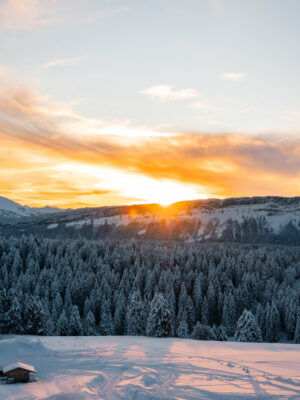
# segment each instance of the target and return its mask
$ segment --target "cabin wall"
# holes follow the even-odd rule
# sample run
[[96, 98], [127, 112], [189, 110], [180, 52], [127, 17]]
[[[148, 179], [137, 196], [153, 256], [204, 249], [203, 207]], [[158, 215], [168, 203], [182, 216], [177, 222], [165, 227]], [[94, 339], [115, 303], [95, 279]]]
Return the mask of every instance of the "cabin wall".
[[30, 373], [27, 371], [19, 368], [12, 371], [7, 372], [6, 376], [9, 378], [15, 378], [13, 379], [17, 382], [27, 382], [29, 381], [29, 377]]

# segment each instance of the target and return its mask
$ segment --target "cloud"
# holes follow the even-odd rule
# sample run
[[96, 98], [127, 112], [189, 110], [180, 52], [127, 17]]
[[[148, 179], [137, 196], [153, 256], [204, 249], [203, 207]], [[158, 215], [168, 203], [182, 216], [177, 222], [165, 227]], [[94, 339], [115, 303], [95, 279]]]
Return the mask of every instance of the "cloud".
[[237, 82], [241, 81], [245, 78], [245, 74], [243, 73], [223, 73], [222, 76], [222, 78], [226, 80], [237, 81]]
[[73, 58], [59, 59], [57, 60], [49, 61], [44, 64], [43, 63], [43, 68], [46, 69], [57, 66], [73, 65], [78, 63], [86, 59], [86, 57], [75, 57]]
[[109, 2], [100, 2], [95, 2], [94, 6], [89, 2], [88, 7], [86, 1], [82, 0], [75, 1], [71, 0], [58, 1], [56, 0], [2, 0], [0, 3], [0, 30], [32, 30], [44, 26], [60, 24], [75, 23], [84, 24], [89, 23], [93, 23], [100, 19], [111, 17], [119, 13], [127, 10], [128, 8], [117, 6], [118, 5], [111, 6]]
[[7, 69], [2, 65], [0, 65], [0, 76], [2, 76], [6, 74], [7, 73]]
[[206, 101], [202, 100], [204, 101], [200, 101], [190, 104], [190, 108], [196, 109], [207, 110], [209, 107]]
[[208, 0], [208, 1], [210, 5], [214, 11], [219, 13], [223, 11], [223, 4], [219, 1], [221, 0]]
[[44, 25], [57, 20], [57, 5], [55, 0], [4, 0], [0, 6], [0, 29], [4, 30], [15, 29], [27, 30], [33, 27]]
[[175, 101], [181, 100], [198, 97], [199, 96], [198, 92], [194, 89], [190, 89], [173, 90], [173, 87], [169, 85], [157, 85], [140, 91], [139, 93], [144, 94], [153, 98], [157, 98], [161, 101], [168, 101], [166, 100]]
[[[252, 137], [241, 134], [206, 134], [202, 132], [192, 134], [177, 132], [165, 133], [148, 128], [135, 126], [126, 121], [106, 121], [95, 118], [87, 118], [74, 112], [69, 105], [54, 102], [46, 96], [40, 95], [25, 88], [2, 87], [0, 91], [0, 139], [1, 143], [0, 166], [0, 190], [2, 194], [17, 200], [22, 192], [23, 202], [44, 204], [46, 193], [51, 192], [50, 203], [63, 206], [95, 204], [117, 204], [131, 202], [140, 194], [140, 200], [147, 192], [147, 182], [151, 182], [151, 187], [159, 188], [159, 182], [175, 183], [171, 189], [188, 188], [187, 193], [199, 193], [199, 198], [203, 195], [217, 197], [263, 195], [300, 195], [300, 138], [277, 140], [266, 136]], [[132, 196], [122, 188], [125, 174], [132, 183], [139, 182]], [[110, 178], [113, 182], [112, 186], [106, 185]], [[72, 171], [67, 169], [66, 165], [72, 165]]]
[[300, 110], [286, 110], [285, 113], [289, 118], [299, 118], [300, 116]]

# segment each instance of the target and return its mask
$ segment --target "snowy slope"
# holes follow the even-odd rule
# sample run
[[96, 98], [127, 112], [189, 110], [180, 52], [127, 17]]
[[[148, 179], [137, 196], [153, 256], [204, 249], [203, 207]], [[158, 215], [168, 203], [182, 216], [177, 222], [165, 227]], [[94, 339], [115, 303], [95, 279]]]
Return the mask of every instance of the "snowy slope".
[[164, 207], [156, 204], [110, 207], [89, 208], [63, 211], [56, 213], [44, 215], [37, 215], [31, 218], [16, 220], [14, 225], [0, 226], [0, 232], [16, 234], [30, 233], [53, 237], [59, 236], [68, 237], [84, 236], [99, 239], [111, 238], [122, 239], [135, 238], [141, 240], [161, 240], [212, 241], [254, 243], [300, 244], [300, 197], [289, 198], [277, 197], [255, 197], [251, 198], [235, 198], [220, 200], [214, 199], [190, 201], [176, 203], [168, 207]]
[[26, 217], [45, 214], [59, 211], [59, 209], [57, 208], [48, 207], [40, 208], [34, 208], [26, 206], [23, 206], [15, 202], [4, 197], [0, 197], [0, 217], [9, 217], [13, 218], [22, 217]]
[[0, 398], [7, 400], [27, 400], [40, 399], [55, 400], [126, 399], [189, 400], [210, 399], [214, 400], [261, 399], [300, 399], [300, 346], [285, 344], [257, 344], [214, 342], [205, 342], [175, 339], [163, 339], [140, 337], [57, 337], [1, 336], [0, 341], [0, 351], [1, 363], [5, 364], [18, 360], [34, 365], [38, 373], [38, 382], [12, 385], [0, 384]]

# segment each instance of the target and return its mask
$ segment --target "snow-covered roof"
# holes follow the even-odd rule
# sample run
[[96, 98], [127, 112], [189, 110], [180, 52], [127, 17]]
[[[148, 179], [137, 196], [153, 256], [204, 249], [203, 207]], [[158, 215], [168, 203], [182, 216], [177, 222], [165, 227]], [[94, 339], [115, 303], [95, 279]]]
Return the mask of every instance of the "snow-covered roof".
[[3, 374], [7, 374], [6, 373], [14, 370], [20, 368], [26, 370], [30, 372], [36, 373], [36, 371], [34, 367], [30, 365], [19, 362], [15, 362], [4, 366], [3, 369]]

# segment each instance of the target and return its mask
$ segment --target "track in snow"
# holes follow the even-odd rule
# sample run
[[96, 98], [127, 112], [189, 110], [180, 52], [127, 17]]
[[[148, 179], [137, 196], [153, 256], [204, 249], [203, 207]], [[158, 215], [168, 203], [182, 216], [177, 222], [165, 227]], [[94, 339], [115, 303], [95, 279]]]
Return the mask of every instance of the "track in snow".
[[257, 344], [210, 342], [174, 339], [162, 339], [139, 337], [44, 337], [22, 336], [0, 336], [0, 363], [4, 364], [18, 360], [34, 365], [39, 373], [39, 381], [31, 384], [0, 385], [0, 399], [11, 400], [45, 399], [50, 400], [79, 400], [102, 399], [106, 400], [123, 399], [197, 400], [202, 399], [224, 400], [247, 399], [300, 399], [300, 346], [285, 344]]

